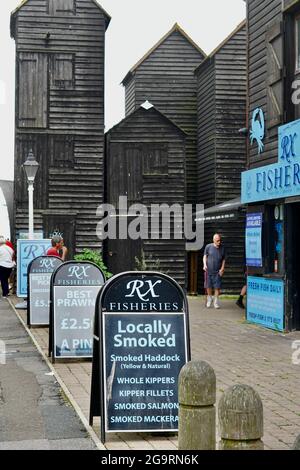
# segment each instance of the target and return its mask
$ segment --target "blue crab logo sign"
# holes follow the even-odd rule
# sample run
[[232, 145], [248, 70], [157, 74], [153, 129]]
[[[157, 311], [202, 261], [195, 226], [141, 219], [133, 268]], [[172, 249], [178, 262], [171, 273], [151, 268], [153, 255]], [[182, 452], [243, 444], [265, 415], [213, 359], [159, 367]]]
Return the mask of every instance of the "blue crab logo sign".
[[288, 123], [278, 128], [278, 162], [274, 164], [264, 166], [252, 169], [242, 173], [242, 203], [247, 203], [263, 201], [298, 196], [300, 195], [300, 119], [295, 121]]
[[250, 134], [250, 142], [252, 146], [254, 141], [256, 141], [258, 145], [258, 154], [262, 153], [264, 146], [263, 141], [265, 133], [265, 126], [264, 115], [262, 109], [258, 108], [254, 110], [252, 117], [251, 129]]

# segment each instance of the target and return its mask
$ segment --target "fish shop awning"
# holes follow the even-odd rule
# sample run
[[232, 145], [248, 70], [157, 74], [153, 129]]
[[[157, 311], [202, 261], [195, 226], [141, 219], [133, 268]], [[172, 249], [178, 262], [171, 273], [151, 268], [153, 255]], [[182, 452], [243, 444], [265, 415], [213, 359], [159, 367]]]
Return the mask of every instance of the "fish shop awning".
[[241, 203], [241, 197], [234, 199], [212, 207], [205, 209], [204, 212], [200, 212], [195, 214], [195, 222], [205, 221], [203, 222], [225, 221], [236, 220], [243, 209], [247, 207]]

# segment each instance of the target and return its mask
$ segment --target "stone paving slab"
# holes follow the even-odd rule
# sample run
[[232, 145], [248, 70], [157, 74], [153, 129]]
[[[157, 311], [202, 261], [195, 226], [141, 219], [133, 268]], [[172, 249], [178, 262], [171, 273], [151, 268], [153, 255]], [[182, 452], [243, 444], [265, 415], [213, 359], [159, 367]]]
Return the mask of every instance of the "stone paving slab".
[[49, 441], [45, 439], [37, 439], [35, 440], [13, 441], [2, 443], [0, 441], [0, 450], [49, 450], [50, 448]]
[[[217, 403], [225, 389], [237, 383], [243, 383], [253, 386], [261, 396], [264, 407], [264, 425], [265, 432], [264, 441], [266, 449], [290, 449], [300, 431], [300, 366], [292, 365], [292, 345], [294, 340], [300, 340], [300, 331], [286, 335], [249, 324], [245, 320], [243, 311], [236, 307], [234, 300], [223, 300], [221, 310], [206, 309], [203, 297], [190, 297], [189, 301], [192, 360], [205, 360], [214, 368], [217, 378]], [[71, 362], [69, 363], [55, 363], [53, 367], [88, 420], [91, 372], [91, 362]], [[176, 436], [165, 437], [142, 434], [122, 433], [124, 434], [109, 434], [105, 447], [112, 450], [176, 450], [178, 444]], [[31, 332], [45, 354], [48, 354], [48, 328], [31, 328]], [[99, 436], [99, 421], [95, 419], [94, 430]], [[26, 312], [19, 310], [23, 321], [26, 322]]]
[[87, 439], [78, 438], [76, 439], [58, 439], [50, 441], [45, 439], [33, 440], [17, 441], [13, 441], [2, 443], [0, 441], [0, 450], [95, 450], [93, 443]]

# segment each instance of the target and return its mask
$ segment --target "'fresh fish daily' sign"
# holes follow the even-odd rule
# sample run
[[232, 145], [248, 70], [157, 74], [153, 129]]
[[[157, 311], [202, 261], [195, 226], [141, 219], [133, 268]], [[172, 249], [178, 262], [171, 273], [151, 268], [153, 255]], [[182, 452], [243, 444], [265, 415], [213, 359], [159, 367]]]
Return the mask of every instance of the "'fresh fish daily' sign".
[[[190, 359], [188, 316], [188, 307], [185, 295], [180, 286], [171, 278], [163, 274], [147, 272], [129, 272], [115, 276], [106, 284], [98, 297], [96, 309], [90, 418], [91, 425], [95, 416], [101, 416], [101, 440], [105, 443], [105, 434], [111, 432], [174, 432], [178, 430], [178, 378], [180, 370]], [[101, 370], [103, 377], [98, 377]]]
[[31, 261], [28, 267], [28, 291], [27, 314], [27, 325], [32, 326], [38, 325], [41, 326], [48, 326], [50, 318], [50, 283], [52, 274], [63, 262], [59, 257], [51, 256], [40, 256]]
[[49, 337], [49, 356], [52, 355], [52, 360], [59, 358], [92, 358], [93, 336], [93, 323], [95, 311], [95, 305], [97, 296], [101, 288], [105, 282], [105, 277], [99, 267], [92, 263], [81, 261], [72, 261], [62, 264], [53, 274], [51, 282], [51, 303]]

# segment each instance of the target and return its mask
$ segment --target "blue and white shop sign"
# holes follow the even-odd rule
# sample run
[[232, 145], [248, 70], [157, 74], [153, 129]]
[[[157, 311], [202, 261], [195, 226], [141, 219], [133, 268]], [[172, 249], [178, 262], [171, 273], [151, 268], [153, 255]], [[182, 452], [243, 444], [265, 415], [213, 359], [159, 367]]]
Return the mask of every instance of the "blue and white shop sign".
[[45, 256], [47, 251], [51, 246], [51, 240], [49, 239], [36, 240], [18, 239], [17, 244], [17, 296], [25, 298], [27, 297], [27, 270], [29, 265], [32, 260], [40, 256]]
[[290, 164], [296, 159], [300, 160], [300, 119], [292, 122], [278, 128], [278, 162], [279, 164], [283, 163]]
[[278, 163], [257, 168], [242, 173], [242, 196], [241, 194], [242, 204], [296, 196], [300, 195], [300, 119], [279, 128], [278, 139]]
[[285, 327], [284, 314], [284, 280], [278, 280], [255, 277], [248, 276], [247, 283], [247, 321], [278, 331], [284, 331]]
[[253, 213], [251, 214], [247, 214], [246, 229], [246, 265], [253, 267], [262, 267], [262, 221], [263, 213]]

